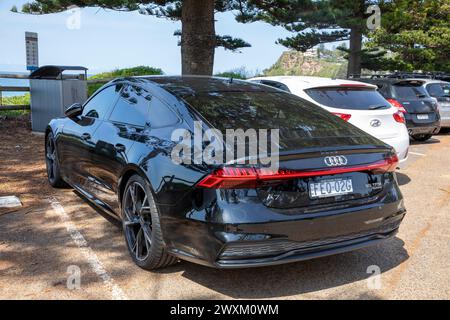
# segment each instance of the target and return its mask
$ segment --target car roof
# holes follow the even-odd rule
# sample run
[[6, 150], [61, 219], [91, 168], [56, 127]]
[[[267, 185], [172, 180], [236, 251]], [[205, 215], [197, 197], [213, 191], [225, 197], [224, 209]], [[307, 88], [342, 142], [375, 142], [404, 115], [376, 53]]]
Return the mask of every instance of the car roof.
[[424, 83], [424, 84], [435, 83], [448, 83], [448, 82], [441, 80], [435, 79], [431, 79], [415, 78], [410, 78], [408, 79], [404, 79], [407, 80], [420, 81]]
[[261, 85], [246, 81], [230, 78], [203, 76], [136, 76], [136, 77], [117, 78], [113, 81], [126, 81], [138, 83], [146, 85], [156, 86], [165, 90], [180, 98], [184, 98], [188, 96], [194, 96], [202, 93], [219, 92], [280, 92], [277, 89]]
[[288, 86], [294, 86], [298, 89], [306, 89], [322, 87], [328, 87], [348, 85], [351, 86], [363, 86], [376, 88], [376, 86], [372, 85], [362, 82], [344, 79], [339, 79], [319, 77], [307, 76], [269, 76], [267, 77], [258, 77], [250, 79], [250, 81], [255, 80], [266, 80], [277, 81], [282, 83]]
[[385, 83], [394, 84], [404, 82], [413, 81], [420, 82], [424, 84], [433, 83], [446, 83], [445, 81], [441, 80], [434, 79], [416, 78], [391, 78], [385, 77], [387, 78], [363, 78], [359, 79], [360, 81], [368, 83]]

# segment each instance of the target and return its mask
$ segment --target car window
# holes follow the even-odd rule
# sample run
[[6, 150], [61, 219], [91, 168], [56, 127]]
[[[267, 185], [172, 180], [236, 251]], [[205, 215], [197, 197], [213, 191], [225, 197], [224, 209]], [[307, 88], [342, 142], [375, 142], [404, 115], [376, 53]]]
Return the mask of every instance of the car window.
[[328, 107], [353, 110], [363, 110], [386, 109], [390, 108], [390, 104], [386, 101], [380, 93], [373, 89], [338, 87], [330, 87], [326, 88], [314, 88], [305, 90], [306, 93], [314, 100], [320, 104]]
[[112, 107], [118, 96], [118, 92], [121, 90], [121, 85], [113, 85], [104, 89], [95, 95], [92, 99], [88, 101], [86, 105], [84, 106], [82, 116], [87, 117], [93, 118], [104, 119], [109, 112], [110, 108]]
[[118, 100], [109, 119], [110, 121], [129, 124], [137, 126], [144, 126], [148, 117], [150, 105], [153, 97], [148, 91], [140, 87], [131, 85], [126, 85], [121, 92]]
[[393, 85], [394, 92], [396, 98], [405, 99], [411, 99], [424, 98], [428, 97], [428, 95], [421, 83], [415, 83], [406, 82], [402, 83], [397, 83]]
[[179, 118], [161, 101], [157, 97], [152, 97], [150, 104], [150, 110], [148, 118], [151, 128], [155, 128], [169, 126], [174, 124], [178, 122]]
[[305, 100], [285, 92], [241, 92], [224, 91], [220, 92], [210, 92], [198, 94], [194, 97], [186, 97], [185, 101], [202, 115], [212, 125], [223, 132], [227, 129], [280, 129], [280, 137], [284, 134], [300, 136], [311, 138], [319, 138], [341, 136], [361, 136], [361, 131], [347, 124], [339, 118]]
[[427, 85], [427, 89], [429, 94], [433, 97], [450, 97], [450, 84], [440, 83], [433, 83], [435, 84], [431, 84]]
[[263, 80], [262, 79], [260, 83], [266, 85], [279, 89], [285, 91], [290, 92], [289, 88], [284, 84], [280, 82], [276, 81]]

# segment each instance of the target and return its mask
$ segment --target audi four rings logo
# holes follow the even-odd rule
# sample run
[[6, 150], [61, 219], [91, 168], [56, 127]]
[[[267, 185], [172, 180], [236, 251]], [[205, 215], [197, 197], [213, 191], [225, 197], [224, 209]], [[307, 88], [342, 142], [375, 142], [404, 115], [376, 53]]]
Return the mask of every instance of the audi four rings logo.
[[347, 158], [344, 156], [329, 156], [324, 158], [324, 161], [327, 166], [342, 166], [347, 164], [348, 162]]

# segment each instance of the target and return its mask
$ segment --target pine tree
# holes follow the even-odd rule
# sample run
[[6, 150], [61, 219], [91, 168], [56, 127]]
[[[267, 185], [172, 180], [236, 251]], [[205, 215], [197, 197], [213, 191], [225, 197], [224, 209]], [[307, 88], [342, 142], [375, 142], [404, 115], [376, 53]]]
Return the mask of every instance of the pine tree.
[[279, 43], [289, 48], [303, 52], [319, 44], [345, 40], [349, 40], [350, 46], [348, 53], [348, 75], [361, 74], [362, 52], [363, 36], [368, 33], [367, 20], [372, 14], [366, 12], [369, 6], [383, 2], [370, 0], [255, 0], [247, 2], [247, 14], [240, 17], [244, 21], [251, 21], [262, 20], [272, 24], [282, 26], [296, 34], [294, 36], [278, 40]]
[[[139, 11], [140, 13], [175, 20], [180, 20], [182, 24], [182, 30], [175, 33], [181, 37], [182, 74], [212, 75], [213, 69], [215, 48], [219, 46], [229, 50], [236, 51], [240, 48], [251, 46], [242, 39], [236, 39], [230, 36], [215, 35], [215, 23], [214, 16], [216, 12], [222, 12], [240, 9], [242, 0], [75, 0], [71, 1], [65, 0], [34, 0], [33, 2], [27, 3], [21, 9], [22, 13], [39, 14], [55, 13], [68, 10], [71, 6], [86, 7], [96, 7], [120, 11]], [[13, 6], [12, 11], [18, 11]]]

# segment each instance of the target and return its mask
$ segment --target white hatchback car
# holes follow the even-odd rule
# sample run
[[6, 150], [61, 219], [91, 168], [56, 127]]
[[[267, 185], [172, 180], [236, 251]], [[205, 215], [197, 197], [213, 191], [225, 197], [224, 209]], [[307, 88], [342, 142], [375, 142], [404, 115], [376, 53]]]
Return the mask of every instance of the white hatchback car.
[[271, 77], [261, 77], [249, 79], [250, 81], [267, 85], [283, 90], [288, 91], [313, 103], [340, 117], [344, 120], [352, 124], [395, 148], [401, 163], [407, 159], [410, 141], [403, 113], [397, 108], [391, 105], [381, 94], [377, 92], [377, 87], [370, 84], [347, 80], [314, 77], [298, 76], [275, 76]]

